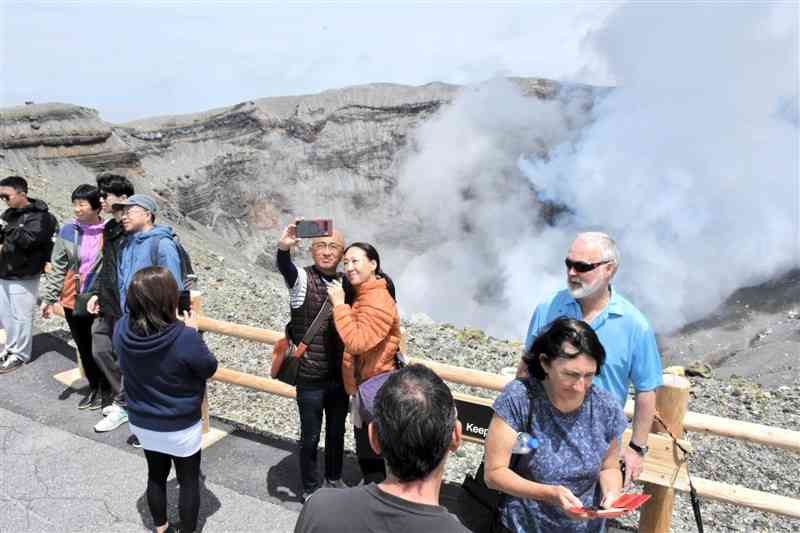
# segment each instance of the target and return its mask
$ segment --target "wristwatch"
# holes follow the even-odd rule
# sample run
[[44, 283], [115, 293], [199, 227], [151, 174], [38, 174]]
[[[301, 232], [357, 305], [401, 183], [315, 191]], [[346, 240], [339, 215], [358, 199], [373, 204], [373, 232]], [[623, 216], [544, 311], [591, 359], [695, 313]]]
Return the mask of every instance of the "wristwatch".
[[636, 444], [631, 440], [629, 443], [629, 447], [639, 454], [639, 455], [643, 457], [648, 453], [649, 449], [649, 447], [645, 445], [646, 446], [640, 446]]

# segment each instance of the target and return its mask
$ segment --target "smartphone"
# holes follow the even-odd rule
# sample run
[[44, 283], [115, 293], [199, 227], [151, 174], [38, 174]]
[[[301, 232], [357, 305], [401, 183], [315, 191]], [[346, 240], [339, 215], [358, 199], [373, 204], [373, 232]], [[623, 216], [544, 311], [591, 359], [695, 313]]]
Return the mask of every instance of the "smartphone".
[[312, 219], [310, 220], [299, 220], [295, 222], [297, 238], [314, 238], [327, 236], [331, 236], [333, 232], [333, 219]]
[[181, 290], [179, 294], [178, 311], [181, 316], [185, 312], [189, 313], [191, 306], [191, 290]]

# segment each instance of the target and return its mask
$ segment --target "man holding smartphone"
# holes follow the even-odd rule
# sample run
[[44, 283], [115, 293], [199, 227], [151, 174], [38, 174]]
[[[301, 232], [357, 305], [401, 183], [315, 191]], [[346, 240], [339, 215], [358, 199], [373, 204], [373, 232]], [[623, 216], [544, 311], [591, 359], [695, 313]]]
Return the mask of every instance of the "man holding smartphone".
[[[345, 424], [349, 401], [343, 385], [341, 367], [343, 346], [335, 327], [329, 310], [316, 334], [308, 345], [300, 364], [296, 387], [301, 426], [300, 447], [300, 467], [304, 502], [319, 487], [346, 487], [341, 479], [344, 447]], [[310, 247], [314, 264], [298, 269], [291, 259], [291, 250], [299, 241], [296, 224], [290, 224], [285, 229], [277, 244], [277, 264], [289, 290], [291, 319], [286, 329], [290, 340], [296, 344], [300, 342], [328, 299], [327, 286], [342, 278], [337, 269], [344, 250], [344, 240], [341, 234], [331, 229], [328, 235], [314, 238]], [[321, 481], [317, 467], [317, 452], [324, 413], [326, 421], [325, 459], [325, 478]]]
[[579, 233], [571, 246], [565, 260], [568, 288], [560, 291], [536, 308], [529, 325], [525, 344], [528, 349], [538, 334], [554, 319], [563, 316], [585, 321], [594, 329], [607, 354], [601, 374], [593, 379], [592, 383], [612, 393], [624, 407], [630, 382], [635, 386], [633, 429], [630, 445], [622, 451], [625, 469], [625, 486], [641, 475], [643, 458], [648, 451], [647, 441], [656, 410], [655, 390], [663, 384], [661, 362], [654, 332], [644, 315], [610, 285], [619, 267], [619, 254], [616, 244], [607, 234], [598, 232]]

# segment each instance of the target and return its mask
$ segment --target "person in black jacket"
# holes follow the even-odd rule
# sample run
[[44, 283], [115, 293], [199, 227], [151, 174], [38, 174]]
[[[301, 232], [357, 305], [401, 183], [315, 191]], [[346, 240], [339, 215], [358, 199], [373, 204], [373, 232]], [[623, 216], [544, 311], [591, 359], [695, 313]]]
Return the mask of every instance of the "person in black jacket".
[[134, 194], [134, 186], [125, 176], [111, 173], [98, 175], [97, 181], [104, 213], [113, 214], [113, 218], [108, 221], [103, 231], [103, 263], [96, 284], [95, 295], [87, 305], [88, 310], [99, 317], [93, 322], [92, 333], [93, 358], [109, 382], [113, 397], [112, 404], [103, 409], [104, 418], [93, 427], [96, 432], [110, 432], [128, 421], [124, 389], [117, 357], [112, 348], [112, 337], [114, 326], [122, 314], [117, 284], [117, 265], [120, 251], [125, 240], [125, 233], [121, 223], [122, 210], [113, 210], [113, 205], [123, 203]]
[[[329, 312], [321, 327], [309, 344], [300, 364], [296, 387], [301, 430], [300, 439], [300, 465], [303, 501], [321, 486], [344, 488], [341, 478], [343, 461], [345, 424], [349, 400], [343, 384], [341, 368], [343, 345], [332, 320], [332, 316]], [[342, 279], [336, 268], [343, 256], [344, 240], [340, 233], [334, 232], [332, 236], [314, 239], [311, 246], [314, 265], [299, 269], [292, 263], [291, 250], [298, 241], [295, 231], [295, 225], [291, 224], [284, 231], [277, 245], [277, 264], [289, 289], [291, 319], [286, 331], [295, 345], [301, 341], [328, 297], [327, 288], [330, 283]], [[321, 482], [317, 466], [317, 456], [323, 418], [323, 412], [326, 420], [325, 461], [325, 481]]]
[[52, 237], [58, 227], [57, 221], [44, 202], [28, 197], [28, 183], [23, 177], [10, 176], [0, 180], [0, 199], [4, 200], [8, 207], [0, 216], [0, 327], [6, 331], [6, 343], [0, 355], [0, 375], [12, 372], [30, 360], [32, 355], [32, 328], [38, 295], [40, 278], [52, 250]]
[[[197, 331], [197, 316], [194, 310], [183, 314], [183, 321], [177, 319], [178, 299], [178, 285], [172, 273], [164, 267], [152, 266], [141, 269], [134, 274], [126, 296], [127, 311], [116, 324], [113, 339], [113, 348], [118, 355], [123, 375], [128, 406], [129, 426], [144, 448], [148, 466], [147, 499], [158, 533], [168, 530], [192, 531], [196, 528], [199, 505], [199, 484], [202, 431], [201, 408], [207, 381], [216, 371], [218, 364]], [[175, 465], [179, 487], [180, 528], [171, 527], [167, 520], [166, 484], [171, 464]]]

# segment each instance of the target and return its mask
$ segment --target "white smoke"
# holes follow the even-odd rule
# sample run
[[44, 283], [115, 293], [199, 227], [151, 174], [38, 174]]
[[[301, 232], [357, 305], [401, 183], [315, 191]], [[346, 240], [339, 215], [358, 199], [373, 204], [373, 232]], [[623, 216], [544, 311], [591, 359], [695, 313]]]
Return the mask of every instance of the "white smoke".
[[[570, 94], [548, 102], [524, 97], [510, 83], [495, 81], [466, 91], [458, 101], [417, 133], [418, 150], [407, 159], [399, 184], [407, 200], [441, 240], [411, 262], [399, 281], [404, 311], [424, 311], [437, 319], [483, 327], [495, 335], [521, 337], [536, 303], [564, 285], [563, 257], [577, 230], [603, 229], [617, 239], [624, 259], [615, 285], [642, 309], [660, 331], [670, 330], [709, 312], [735, 289], [765, 280], [800, 264], [800, 178], [798, 174], [798, 93], [797, 6], [760, 4], [675, 5], [649, 3], [624, 5], [607, 19], [605, 27], [587, 38], [587, 50], [602, 62], [581, 72], [616, 81], [617, 89], [596, 98], [589, 117], [580, 111], [585, 102]], [[546, 223], [537, 197], [570, 207]]]

